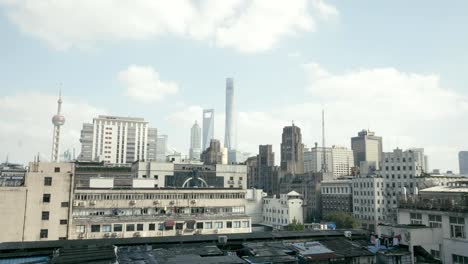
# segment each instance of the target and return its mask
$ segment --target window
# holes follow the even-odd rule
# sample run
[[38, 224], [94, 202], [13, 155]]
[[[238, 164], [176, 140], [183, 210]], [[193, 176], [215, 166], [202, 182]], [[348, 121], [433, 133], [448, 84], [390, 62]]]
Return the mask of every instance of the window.
[[453, 264], [467, 264], [468, 262], [468, 257], [464, 256], [463, 256], [452, 254], [452, 258]]
[[42, 215], [41, 219], [44, 220], [49, 220], [49, 211], [42, 211]]
[[113, 229], [114, 232], [122, 232], [123, 226], [122, 228], [122, 224], [114, 224]]
[[212, 222], [205, 222], [205, 223], [204, 226], [205, 224], [205, 229], [212, 229]]
[[109, 224], [104, 224], [106, 225], [102, 225], [102, 232], [111, 232], [111, 225]]
[[69, 207], [69, 202], [62, 202], [61, 205], [61, 207]]
[[143, 224], [137, 224], [137, 231], [143, 231]]
[[241, 222], [239, 221], [234, 221], [233, 223], [233, 227], [236, 228], [240, 228], [241, 226]]
[[75, 229], [76, 233], [85, 233], [85, 225], [77, 225]]
[[165, 230], [164, 223], [159, 223], [158, 226], [158, 230], [161, 231]]
[[61, 219], [60, 221], [60, 225], [66, 225], [68, 223], [67, 219]]
[[91, 232], [100, 232], [100, 225], [91, 225]]
[[135, 225], [133, 224], [126, 224], [126, 231], [135, 231]]
[[43, 194], [43, 203], [50, 203], [50, 199], [51, 195], [49, 194]]
[[219, 228], [223, 228], [223, 222], [215, 222], [215, 227], [219, 229]]
[[451, 237], [454, 238], [465, 238], [464, 217], [450, 217], [450, 223]]
[[155, 229], [155, 225], [156, 224], [153, 223], [149, 224], [148, 229], [150, 231], [154, 231]]
[[176, 230], [182, 230], [183, 228], [183, 223], [176, 223]]
[[196, 225], [196, 229], [203, 229], [204, 223], [202, 222], [197, 222]]
[[232, 222], [231, 221], [227, 221], [226, 223], [226, 227], [228, 228], [232, 228]]
[[433, 257], [437, 259], [440, 259], [440, 252], [439, 250], [435, 250], [431, 249], [430, 252]]
[[60, 171], [60, 167], [55, 167], [54, 170], [55, 173], [59, 173]]
[[48, 238], [48, 229], [41, 229], [40, 232], [40, 238]]
[[51, 186], [52, 184], [52, 177], [44, 177], [44, 186]]
[[422, 214], [420, 213], [410, 213], [410, 220], [411, 224], [422, 224]]
[[442, 226], [442, 216], [440, 215], [429, 215], [429, 227], [434, 228], [441, 228]]

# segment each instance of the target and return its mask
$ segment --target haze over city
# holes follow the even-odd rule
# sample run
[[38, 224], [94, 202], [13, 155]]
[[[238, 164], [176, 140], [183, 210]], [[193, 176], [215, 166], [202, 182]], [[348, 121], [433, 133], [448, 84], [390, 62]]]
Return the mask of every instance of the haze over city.
[[422, 147], [429, 158], [429, 168], [458, 171], [457, 151], [467, 149], [468, 83], [467, 28], [466, 1], [437, 2], [433, 1], [394, 1], [378, 4], [373, 1], [263, 1], [243, 2], [177, 1], [162, 4], [152, 1], [138, 1], [131, 4], [89, 1], [80, 1], [68, 6], [67, 1], [0, 1], [0, 73], [0, 160], [8, 155], [11, 162], [27, 163], [38, 152], [44, 160], [50, 159], [52, 132], [51, 116], [56, 112], [58, 92], [62, 89], [65, 124], [62, 128], [61, 150], [74, 149], [80, 153], [79, 137], [82, 124], [101, 114], [142, 117], [161, 134], [169, 135], [169, 147], [188, 155], [191, 127], [196, 119], [201, 125], [202, 109], [215, 109], [215, 137], [224, 143], [225, 79], [232, 76], [236, 90], [237, 130], [238, 150], [258, 154], [258, 144], [273, 144], [273, 150], [279, 157], [282, 128], [293, 122], [302, 129], [303, 142], [309, 147], [321, 141], [321, 110], [325, 108], [327, 145], [341, 145], [350, 148], [350, 139], [362, 129], [370, 129], [383, 138], [383, 149]]

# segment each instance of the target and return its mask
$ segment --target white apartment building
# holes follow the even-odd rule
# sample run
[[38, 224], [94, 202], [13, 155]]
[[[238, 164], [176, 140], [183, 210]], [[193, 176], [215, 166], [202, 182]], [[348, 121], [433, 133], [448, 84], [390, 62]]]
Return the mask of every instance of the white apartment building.
[[[75, 163], [56, 163], [34, 162], [29, 164], [29, 169], [25, 177], [25, 185], [17, 187], [0, 187], [0, 212], [6, 214], [0, 220], [4, 229], [0, 235], [0, 242], [15, 241], [30, 241], [119, 237], [162, 236], [204, 234], [251, 233], [251, 224], [262, 222], [262, 199], [266, 194], [259, 190], [246, 190], [237, 186], [233, 188], [223, 188], [229, 185], [230, 178], [239, 173], [236, 169], [242, 170], [241, 166], [231, 167], [212, 167], [202, 167], [208, 170], [213, 169], [206, 179], [203, 174], [196, 174], [189, 178], [187, 182], [201, 180], [208, 182], [214, 181], [217, 185], [201, 186], [187, 185], [183, 188], [176, 187], [162, 188], [156, 185], [153, 173], [149, 179], [135, 171], [136, 178], [111, 176], [112, 170], [105, 174], [107, 166], [102, 166], [102, 176], [91, 176], [87, 185], [74, 186], [75, 178]], [[184, 178], [189, 170], [177, 170], [178, 166], [187, 166], [191, 164], [172, 164], [173, 168], [161, 168], [156, 172], [161, 174], [162, 184], [185, 182]], [[130, 185], [123, 188], [117, 179], [121, 179], [130, 181]], [[246, 179], [237, 179], [245, 184]]]
[[354, 160], [353, 151], [345, 147], [339, 146], [333, 146], [330, 148], [317, 147], [317, 142], [314, 148], [308, 149], [304, 152], [304, 172], [321, 172], [322, 170], [324, 154], [325, 154], [326, 163], [327, 171], [332, 172], [334, 177], [337, 178], [342, 176], [346, 176], [351, 174], [351, 169], [354, 165]]
[[153, 128], [149, 128], [148, 123], [142, 118], [107, 116], [101, 115], [94, 119], [92, 124], [85, 123], [81, 132], [81, 137], [80, 141], [82, 146], [82, 151], [80, 155], [80, 160], [87, 161], [104, 161], [108, 163], [120, 164], [133, 162], [137, 160], [152, 160], [156, 159], [156, 142], [157, 131]]
[[282, 229], [295, 221], [298, 223], [303, 223], [303, 208], [302, 210], [303, 200], [300, 194], [294, 191], [292, 191], [286, 194], [282, 194], [278, 197], [274, 196], [269, 198], [265, 197], [263, 200], [263, 224], [271, 226], [276, 229]]
[[[414, 246], [421, 246], [434, 257], [448, 264], [468, 263], [468, 181], [464, 180], [459, 182], [453, 182], [446, 186], [437, 186], [421, 190], [418, 196], [409, 197], [400, 204], [398, 211], [398, 224], [402, 225], [415, 224], [424, 225], [431, 230], [426, 229], [422, 235], [417, 237], [410, 234], [406, 240]], [[409, 233], [408, 230], [403, 233]]]
[[379, 222], [386, 222], [386, 208], [384, 197], [385, 187], [384, 178], [378, 175], [361, 175], [352, 179], [353, 195], [353, 216], [361, 222], [364, 229], [375, 230], [376, 226]]

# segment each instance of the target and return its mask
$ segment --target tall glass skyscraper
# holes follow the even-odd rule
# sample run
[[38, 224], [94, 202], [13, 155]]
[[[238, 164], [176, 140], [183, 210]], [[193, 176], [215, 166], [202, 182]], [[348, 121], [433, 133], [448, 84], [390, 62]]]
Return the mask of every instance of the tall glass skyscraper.
[[189, 156], [191, 160], [200, 160], [201, 150], [201, 129], [196, 120], [195, 122], [191, 129], [190, 148]]
[[214, 135], [214, 109], [204, 109], [203, 112], [203, 150], [205, 150], [210, 146], [210, 142]]
[[226, 111], [225, 126], [225, 130], [224, 147], [230, 150], [236, 150], [237, 147], [236, 144], [236, 116], [234, 100], [234, 86], [232, 78], [226, 78]]

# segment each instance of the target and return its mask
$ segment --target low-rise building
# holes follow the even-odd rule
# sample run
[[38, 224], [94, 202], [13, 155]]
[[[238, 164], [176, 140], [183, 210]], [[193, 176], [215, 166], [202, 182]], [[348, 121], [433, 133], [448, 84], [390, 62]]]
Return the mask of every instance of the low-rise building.
[[321, 190], [322, 202], [322, 213], [324, 216], [331, 213], [338, 212], [343, 212], [347, 213], [352, 214], [353, 210], [353, 199], [352, 184], [352, 180], [348, 178], [340, 178], [340, 179], [328, 181], [322, 181], [320, 186]]
[[423, 225], [435, 229], [439, 229], [437, 234], [433, 236], [431, 242], [427, 242], [420, 240], [416, 237], [410, 235], [407, 239], [414, 245], [418, 245], [422, 247], [436, 258], [447, 264], [456, 263], [465, 263], [468, 259], [468, 189], [468, 181], [458, 181], [460, 182], [449, 183], [448, 186], [436, 186], [419, 191], [419, 195], [409, 196], [405, 199], [403, 198], [400, 202], [398, 210], [398, 223], [406, 225]]
[[292, 191], [286, 194], [282, 194], [278, 197], [274, 196], [269, 198], [267, 197], [263, 199], [263, 224], [271, 226], [277, 229], [283, 229], [290, 224], [295, 222], [298, 223], [303, 223], [303, 212], [302, 208], [303, 204], [303, 201], [300, 194], [294, 191]]

